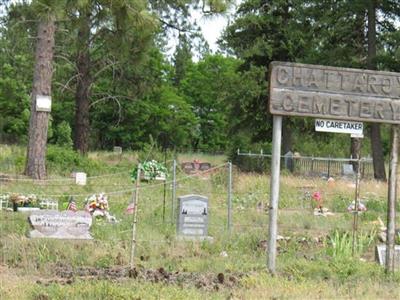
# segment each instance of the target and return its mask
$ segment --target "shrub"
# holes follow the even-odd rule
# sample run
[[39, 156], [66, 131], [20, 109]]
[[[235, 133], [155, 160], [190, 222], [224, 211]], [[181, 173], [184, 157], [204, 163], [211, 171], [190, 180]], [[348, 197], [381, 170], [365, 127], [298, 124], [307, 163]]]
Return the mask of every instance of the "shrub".
[[48, 170], [62, 174], [66, 175], [76, 170], [83, 171], [89, 174], [97, 174], [101, 172], [105, 167], [98, 162], [81, 155], [71, 149], [64, 148], [59, 146], [49, 145], [47, 151], [47, 155], [46, 157]]
[[63, 121], [57, 126], [56, 131], [56, 145], [70, 149], [71, 149], [73, 144], [71, 136], [72, 131], [70, 126], [68, 122], [64, 121]]

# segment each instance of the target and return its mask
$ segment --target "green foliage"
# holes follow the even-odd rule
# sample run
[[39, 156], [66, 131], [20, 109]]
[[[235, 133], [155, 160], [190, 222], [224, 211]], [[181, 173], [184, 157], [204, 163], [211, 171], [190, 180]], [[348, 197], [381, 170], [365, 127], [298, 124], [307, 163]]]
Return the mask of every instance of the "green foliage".
[[72, 131], [70, 126], [68, 122], [64, 121], [63, 121], [57, 126], [56, 131], [56, 145], [61, 147], [65, 147], [66, 148], [71, 149], [73, 144], [71, 135]]
[[347, 232], [341, 232], [337, 230], [330, 234], [327, 242], [326, 249], [326, 253], [330, 256], [337, 260], [341, 260], [348, 261], [353, 255], [353, 250], [355, 256], [360, 256], [371, 244], [374, 241], [376, 234], [375, 230], [369, 233], [359, 233], [355, 236], [354, 249], [353, 248], [353, 239], [351, 233]]
[[48, 169], [55, 172], [68, 176], [72, 171], [79, 171], [86, 172], [90, 177], [90, 174], [99, 174], [104, 168], [100, 162], [92, 160], [86, 156], [82, 156], [78, 153], [70, 149], [64, 148], [57, 146], [53, 145], [49, 145], [47, 151], [46, 160]]

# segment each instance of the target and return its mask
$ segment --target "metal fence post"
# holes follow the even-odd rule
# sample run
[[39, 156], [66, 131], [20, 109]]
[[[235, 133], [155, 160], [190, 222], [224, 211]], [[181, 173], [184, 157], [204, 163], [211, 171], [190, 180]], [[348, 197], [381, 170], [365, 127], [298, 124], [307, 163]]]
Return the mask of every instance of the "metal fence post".
[[174, 223], [175, 213], [175, 209], [176, 191], [176, 161], [174, 158], [173, 163], [173, 175], [172, 188], [172, 192], [171, 209], [172, 209], [171, 214], [171, 223]]
[[130, 268], [133, 269], [135, 265], [134, 262], [135, 251], [136, 247], [136, 243], [137, 219], [138, 210], [139, 190], [140, 178], [141, 170], [141, 166], [139, 163], [138, 166], [137, 175], [135, 187], [134, 207], [134, 211], [132, 229], [132, 240], [131, 247], [130, 264]]
[[268, 256], [267, 261], [268, 265], [268, 269], [271, 274], [275, 274], [276, 272], [277, 239], [278, 226], [277, 222], [278, 216], [279, 189], [280, 169], [280, 154], [281, 148], [282, 126], [282, 116], [273, 115], [273, 143], [272, 148], [271, 171], [271, 179], [270, 186], [271, 190], [270, 194], [269, 213], [269, 224], [268, 247]]
[[232, 220], [232, 163], [230, 162], [228, 162], [228, 231], [231, 232]]

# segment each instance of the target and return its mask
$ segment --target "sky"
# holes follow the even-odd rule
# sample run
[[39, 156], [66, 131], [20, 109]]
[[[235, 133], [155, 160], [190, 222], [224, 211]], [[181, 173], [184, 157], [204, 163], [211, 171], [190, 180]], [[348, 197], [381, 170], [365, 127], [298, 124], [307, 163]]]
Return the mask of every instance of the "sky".
[[[229, 19], [232, 19], [232, 15], [235, 10], [237, 5], [243, 1], [241, 0], [236, 0], [234, 4], [230, 8], [228, 12], [224, 15], [220, 15], [208, 16], [206, 17], [202, 15], [201, 11], [192, 11], [192, 16], [193, 20], [201, 27], [202, 33], [205, 39], [208, 43], [213, 53], [215, 53], [218, 49], [217, 41], [221, 35], [228, 23]], [[169, 50], [167, 53], [170, 58], [173, 54], [177, 43], [177, 37], [173, 37], [169, 42], [168, 46]], [[194, 58], [195, 62], [198, 58], [195, 53]]]
[[215, 16], [210, 18], [202, 17], [200, 13], [196, 13], [195, 17], [202, 30], [203, 35], [209, 45], [211, 50], [214, 52], [218, 49], [218, 45], [216, 43], [222, 32], [226, 26], [228, 22], [229, 16]]

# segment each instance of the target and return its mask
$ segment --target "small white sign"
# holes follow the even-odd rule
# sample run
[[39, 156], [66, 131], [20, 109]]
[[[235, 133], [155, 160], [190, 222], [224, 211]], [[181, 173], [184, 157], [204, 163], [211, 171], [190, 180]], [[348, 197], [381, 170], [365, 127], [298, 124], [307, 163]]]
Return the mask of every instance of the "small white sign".
[[37, 95], [36, 98], [36, 111], [50, 112], [51, 110], [51, 105], [52, 99], [51, 101], [51, 96], [39, 95]]
[[87, 177], [86, 173], [82, 172], [76, 172], [75, 175], [75, 183], [78, 185], [86, 185]]
[[343, 121], [336, 120], [316, 119], [315, 122], [315, 130], [318, 131], [322, 132], [326, 132], [345, 133], [359, 136], [364, 134], [363, 133], [363, 123], [361, 122]]
[[359, 134], [351, 134], [351, 138], [364, 138], [364, 137], [363, 133]]

